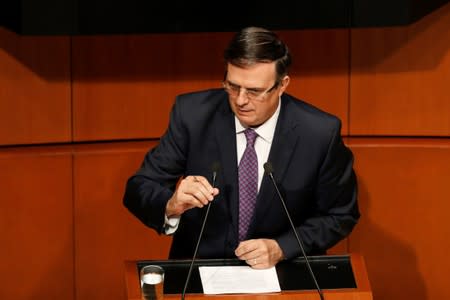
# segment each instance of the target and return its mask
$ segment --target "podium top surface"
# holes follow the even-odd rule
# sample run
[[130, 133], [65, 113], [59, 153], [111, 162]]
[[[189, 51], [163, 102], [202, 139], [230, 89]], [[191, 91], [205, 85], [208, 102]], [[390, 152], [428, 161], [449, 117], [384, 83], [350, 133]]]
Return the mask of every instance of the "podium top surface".
[[[307, 257], [319, 285], [321, 289], [351, 289], [357, 287], [351, 263], [350, 256], [346, 255], [334, 256], [335, 255], [325, 256], [313, 256]], [[282, 291], [299, 290], [315, 290], [315, 285], [308, 269], [304, 258], [297, 258], [289, 261], [283, 261], [277, 264], [276, 269], [280, 285]], [[165, 294], [179, 294], [182, 292], [191, 262], [191, 260], [141, 260], [136, 262], [136, 271], [139, 275], [139, 270], [146, 265], [159, 265], [165, 270], [164, 291]], [[245, 262], [235, 259], [199, 259], [195, 261], [187, 291], [187, 293], [203, 293], [203, 290], [198, 269], [199, 266], [237, 266], [246, 265]]]

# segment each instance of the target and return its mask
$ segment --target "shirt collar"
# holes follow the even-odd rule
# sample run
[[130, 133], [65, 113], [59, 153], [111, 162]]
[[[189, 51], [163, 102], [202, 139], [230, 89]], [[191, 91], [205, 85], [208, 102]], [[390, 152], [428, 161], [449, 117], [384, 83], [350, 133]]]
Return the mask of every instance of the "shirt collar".
[[[280, 107], [281, 99], [280, 101], [279, 99], [277, 108], [273, 115], [265, 122], [256, 128], [254, 128], [259, 137], [270, 143], [272, 143], [273, 138], [278, 118], [280, 111]], [[242, 133], [246, 128], [247, 127], [242, 126], [237, 117], [235, 115], [235, 122], [236, 134]]]

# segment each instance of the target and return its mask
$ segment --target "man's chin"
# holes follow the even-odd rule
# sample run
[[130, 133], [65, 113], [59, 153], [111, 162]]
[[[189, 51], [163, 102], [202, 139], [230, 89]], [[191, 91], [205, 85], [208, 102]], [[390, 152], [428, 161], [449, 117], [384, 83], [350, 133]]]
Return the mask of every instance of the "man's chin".
[[239, 121], [242, 126], [247, 128], [248, 127], [255, 127], [255, 128], [262, 124], [262, 123], [257, 121], [257, 120], [253, 118], [245, 117], [237, 116], [239, 117], [237, 117]]

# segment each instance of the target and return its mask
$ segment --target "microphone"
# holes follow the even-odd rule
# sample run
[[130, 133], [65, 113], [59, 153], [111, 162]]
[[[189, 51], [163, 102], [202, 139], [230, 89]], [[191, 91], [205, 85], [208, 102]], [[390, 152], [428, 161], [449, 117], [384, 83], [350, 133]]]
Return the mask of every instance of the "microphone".
[[303, 244], [298, 234], [290, 215], [284, 200], [279, 190], [275, 180], [273, 176], [273, 168], [271, 163], [267, 161], [264, 165], [264, 167], [265, 173], [269, 176], [276, 190], [278, 197], [280, 200], [282, 204], [290, 224], [292, 228], [300, 249], [305, 260], [308, 269], [312, 279], [313, 279], [316, 289], [319, 294], [321, 300], [324, 300], [324, 296], [323, 293], [318, 284], [315, 276], [312, 270], [307, 256], [304, 250]]
[[[189, 268], [188, 273], [182, 293], [181, 298], [183, 300], [185, 299], [185, 295], [190, 279], [193, 267], [197, 254], [200, 242], [203, 234], [204, 228], [206, 223], [210, 208], [212, 202], [209, 202], [207, 206], [206, 212], [203, 221], [198, 239], [196, 245], [191, 263]], [[220, 163], [218, 162], [214, 162], [211, 167], [212, 173], [212, 187], [215, 188], [217, 174], [220, 168]]]

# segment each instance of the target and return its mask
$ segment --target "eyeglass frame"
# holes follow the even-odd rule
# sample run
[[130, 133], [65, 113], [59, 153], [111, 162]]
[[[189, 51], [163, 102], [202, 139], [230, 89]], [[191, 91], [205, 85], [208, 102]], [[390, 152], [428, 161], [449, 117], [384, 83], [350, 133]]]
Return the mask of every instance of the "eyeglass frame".
[[[239, 97], [242, 88], [244, 90], [244, 94], [247, 99], [251, 100], [260, 101], [264, 101], [269, 93], [270, 93], [278, 87], [280, 83], [281, 82], [277, 80], [272, 87], [269, 88], [260, 92], [237, 85], [234, 84], [230, 82], [226, 79], [225, 78], [222, 82], [223, 87], [230, 97]], [[256, 95], [250, 96], [252, 92], [254, 93], [256, 92], [260, 94]], [[229, 88], [234, 87], [234, 90]]]

